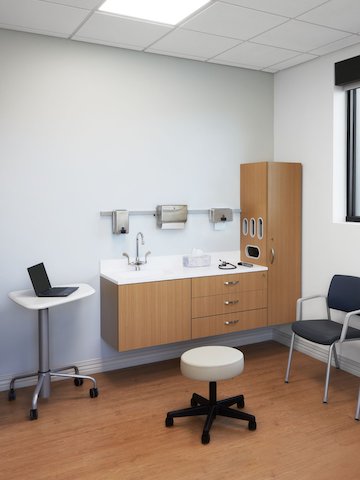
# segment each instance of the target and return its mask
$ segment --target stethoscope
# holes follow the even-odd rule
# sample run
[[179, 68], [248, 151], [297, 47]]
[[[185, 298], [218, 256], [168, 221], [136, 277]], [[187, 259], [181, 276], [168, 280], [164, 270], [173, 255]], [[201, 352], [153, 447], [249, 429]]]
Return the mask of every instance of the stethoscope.
[[231, 269], [235, 269], [237, 268], [236, 265], [233, 264], [229, 262], [224, 261], [220, 259], [218, 260], [221, 262], [218, 266], [219, 269], [229, 270]]

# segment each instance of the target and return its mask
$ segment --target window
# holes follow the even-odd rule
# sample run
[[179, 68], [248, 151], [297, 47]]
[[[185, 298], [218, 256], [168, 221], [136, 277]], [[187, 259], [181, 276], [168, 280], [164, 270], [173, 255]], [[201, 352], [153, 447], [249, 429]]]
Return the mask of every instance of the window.
[[346, 208], [346, 221], [351, 222], [360, 222], [360, 55], [335, 63], [335, 85], [341, 86], [346, 90], [347, 100], [347, 185]]
[[347, 91], [347, 210], [346, 221], [353, 221], [360, 222], [360, 88], [355, 88]]

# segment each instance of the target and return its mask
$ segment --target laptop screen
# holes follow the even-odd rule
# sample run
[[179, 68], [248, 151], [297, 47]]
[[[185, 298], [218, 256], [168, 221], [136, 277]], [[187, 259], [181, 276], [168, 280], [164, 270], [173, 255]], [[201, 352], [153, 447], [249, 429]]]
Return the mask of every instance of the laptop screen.
[[48, 277], [43, 263], [41, 263], [28, 268], [29, 275], [34, 288], [36, 294], [42, 293], [52, 287]]

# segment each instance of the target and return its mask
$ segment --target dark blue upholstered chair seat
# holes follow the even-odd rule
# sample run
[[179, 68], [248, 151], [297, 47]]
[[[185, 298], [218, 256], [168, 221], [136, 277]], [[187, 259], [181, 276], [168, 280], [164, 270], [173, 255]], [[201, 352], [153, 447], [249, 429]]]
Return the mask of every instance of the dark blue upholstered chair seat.
[[[331, 320], [323, 319], [318, 319], [314, 320], [298, 321], [292, 324], [292, 329], [294, 333], [301, 337], [316, 343], [324, 345], [330, 345], [339, 340], [343, 326], [342, 324]], [[348, 327], [346, 339], [351, 339], [360, 338], [360, 330], [352, 327]]]

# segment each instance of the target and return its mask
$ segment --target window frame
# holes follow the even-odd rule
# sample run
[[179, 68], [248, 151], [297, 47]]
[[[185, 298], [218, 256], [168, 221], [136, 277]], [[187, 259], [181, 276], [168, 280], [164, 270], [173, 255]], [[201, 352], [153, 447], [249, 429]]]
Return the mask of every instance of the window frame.
[[347, 90], [347, 137], [346, 143], [347, 173], [347, 190], [346, 213], [346, 222], [360, 222], [360, 215], [356, 215], [356, 195], [357, 189], [360, 189], [360, 185], [356, 185], [356, 170], [357, 166], [356, 149], [357, 148], [356, 141], [357, 113], [356, 103], [357, 105], [357, 95], [359, 95], [360, 88], [356, 88]]

